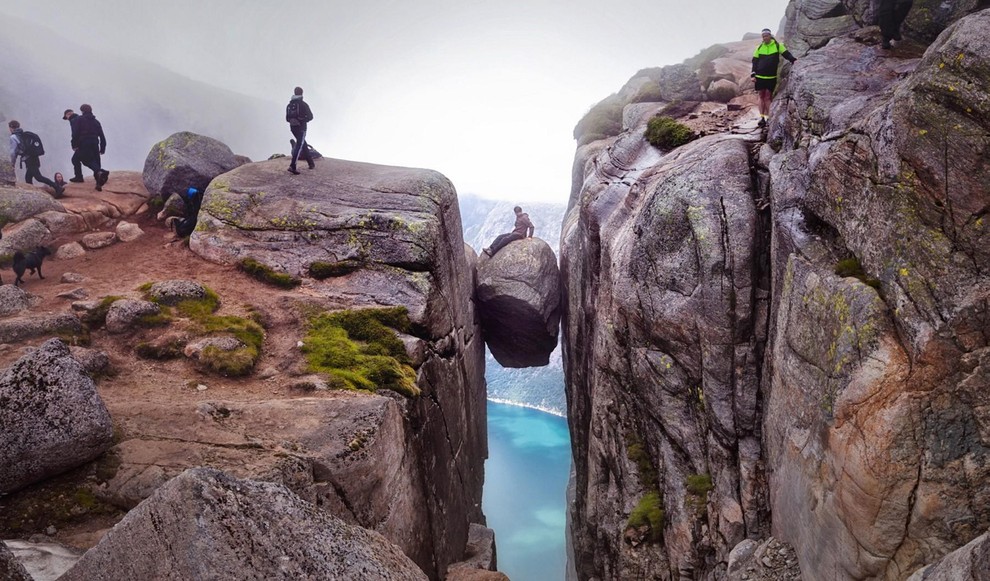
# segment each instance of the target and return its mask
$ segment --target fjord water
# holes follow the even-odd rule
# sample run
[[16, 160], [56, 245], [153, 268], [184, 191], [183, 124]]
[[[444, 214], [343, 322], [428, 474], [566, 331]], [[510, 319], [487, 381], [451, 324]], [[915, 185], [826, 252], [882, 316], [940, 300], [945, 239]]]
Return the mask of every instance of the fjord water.
[[498, 569], [514, 581], [555, 581], [564, 579], [566, 562], [565, 527], [566, 502], [565, 496], [571, 461], [569, 434], [565, 418], [531, 408], [488, 401], [489, 458], [486, 463], [483, 509], [496, 536]]

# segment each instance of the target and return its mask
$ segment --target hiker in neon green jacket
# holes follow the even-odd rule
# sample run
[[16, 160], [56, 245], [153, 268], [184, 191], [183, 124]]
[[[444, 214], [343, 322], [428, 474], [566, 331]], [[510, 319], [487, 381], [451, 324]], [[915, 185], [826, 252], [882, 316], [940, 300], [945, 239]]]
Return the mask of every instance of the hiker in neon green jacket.
[[760, 127], [764, 127], [768, 116], [773, 93], [775, 89], [781, 56], [793, 63], [797, 60], [786, 48], [783, 44], [773, 37], [769, 29], [762, 29], [762, 42], [756, 49], [753, 56], [751, 77], [755, 79], [755, 87], [759, 94]]

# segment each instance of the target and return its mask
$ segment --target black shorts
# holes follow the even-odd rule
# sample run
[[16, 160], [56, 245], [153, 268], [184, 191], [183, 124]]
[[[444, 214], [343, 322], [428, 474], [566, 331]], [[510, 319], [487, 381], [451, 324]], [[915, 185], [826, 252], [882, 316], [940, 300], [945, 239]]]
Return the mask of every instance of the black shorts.
[[768, 90], [772, 93], [775, 89], [777, 83], [777, 79], [773, 78], [767, 79], [756, 77], [755, 80], [755, 89], [758, 91], [764, 90]]

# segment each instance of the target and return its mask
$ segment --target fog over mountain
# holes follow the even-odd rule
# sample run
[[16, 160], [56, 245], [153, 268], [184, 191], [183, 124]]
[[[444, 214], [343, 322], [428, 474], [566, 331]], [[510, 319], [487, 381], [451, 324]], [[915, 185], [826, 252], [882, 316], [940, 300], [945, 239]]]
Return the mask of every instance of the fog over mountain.
[[[565, 201], [570, 190], [574, 125], [586, 111], [640, 69], [679, 62], [709, 45], [778, 24], [788, 0], [749, 3], [714, 0], [617, 0], [606, 5], [588, 0], [509, 0], [490, 2], [441, 0], [344, 2], [339, 0], [292, 5], [240, 0], [175, 0], [166, 4], [144, 0], [75, 0], [71, 2], [0, 3], [4, 27], [4, 55], [5, 89], [22, 98], [3, 106], [6, 115], [57, 122], [63, 109], [88, 101], [112, 135], [108, 153], [110, 166], [136, 169], [120, 149], [133, 144], [131, 124], [160, 138], [177, 128], [202, 131], [227, 142], [236, 151], [257, 158], [287, 147], [289, 134], [283, 123], [284, 105], [296, 85], [303, 86], [316, 118], [309, 128], [312, 143], [327, 156], [384, 164], [435, 169], [451, 179], [459, 191], [504, 199]], [[185, 78], [225, 89], [196, 99]], [[30, 92], [19, 89], [22, 77], [34, 79]], [[258, 107], [245, 107], [241, 94], [256, 98]], [[17, 17], [40, 27], [25, 31]], [[183, 78], [164, 74], [162, 66]]]
[[257, 159], [288, 149], [288, 135], [278, 114], [282, 107], [280, 103], [268, 102], [191, 80], [147, 61], [90, 48], [54, 34], [48, 29], [14, 17], [4, 16], [5, 30], [0, 39], [0, 53], [4, 54], [6, 81], [0, 85], [0, 120], [18, 119], [25, 129], [38, 133], [45, 144], [46, 154], [42, 161], [43, 174], [50, 176], [56, 170], [68, 175], [71, 171], [68, 123], [62, 120], [62, 112], [69, 107], [78, 112], [81, 103], [91, 103], [97, 118], [102, 121], [108, 144], [103, 166], [109, 169], [141, 169], [152, 145], [177, 131], [188, 130], [214, 137], [226, 143], [236, 152]]

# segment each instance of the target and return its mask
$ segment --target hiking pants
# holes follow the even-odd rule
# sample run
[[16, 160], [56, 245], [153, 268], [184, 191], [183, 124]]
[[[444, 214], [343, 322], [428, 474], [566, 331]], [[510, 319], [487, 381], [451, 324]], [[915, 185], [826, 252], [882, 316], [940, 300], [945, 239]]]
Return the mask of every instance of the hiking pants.
[[502, 248], [514, 241], [524, 239], [524, 236], [514, 232], [511, 233], [501, 234], [493, 241], [490, 247], [491, 252], [493, 255], [499, 251]]
[[26, 168], [25, 181], [28, 184], [32, 184], [34, 179], [57, 190], [55, 182], [43, 176], [40, 171], [40, 159], [37, 157], [32, 157], [30, 158], [25, 158], [24, 163]]
[[895, 40], [901, 37], [900, 30], [903, 23], [911, 9], [913, 4], [913, 0], [881, 0], [877, 14], [877, 19], [882, 35], [885, 40]]
[[295, 169], [297, 161], [300, 157], [305, 160], [311, 165], [314, 163], [306, 146], [306, 129], [303, 125], [294, 127], [290, 126], [290, 129], [295, 139], [295, 145], [292, 150], [290, 168]]
[[78, 147], [73, 153], [71, 161], [73, 168], [74, 177], [79, 178], [83, 178], [82, 172], [81, 151]]
[[91, 143], [82, 143], [77, 150], [73, 158], [78, 155], [79, 162], [93, 171], [96, 177], [101, 171], [101, 159], [98, 141]]

